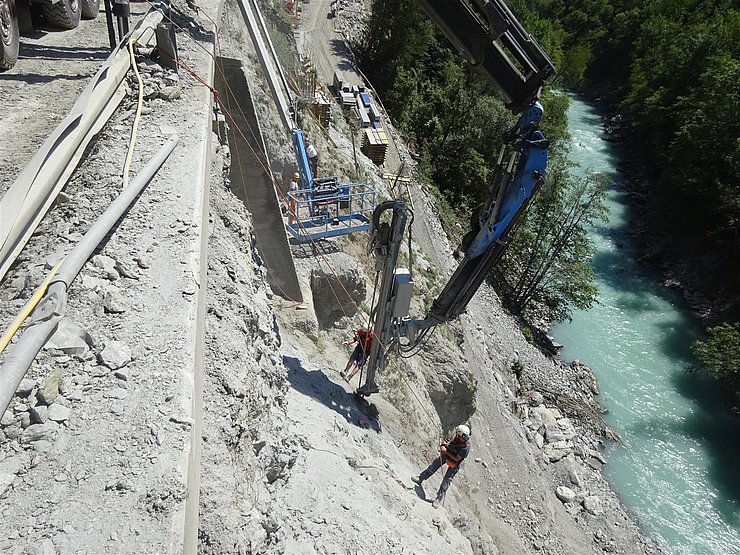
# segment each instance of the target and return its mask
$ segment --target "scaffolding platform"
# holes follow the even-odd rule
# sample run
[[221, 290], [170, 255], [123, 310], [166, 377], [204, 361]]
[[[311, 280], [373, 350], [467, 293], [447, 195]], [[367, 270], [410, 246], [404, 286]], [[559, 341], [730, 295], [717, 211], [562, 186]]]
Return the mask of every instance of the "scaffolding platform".
[[372, 213], [374, 209], [376, 192], [366, 184], [354, 183], [340, 184], [335, 180], [320, 179], [325, 180], [317, 184], [312, 188], [289, 192], [287, 196], [289, 205], [286, 228], [292, 237], [300, 243], [344, 235], [356, 232], [369, 230]]

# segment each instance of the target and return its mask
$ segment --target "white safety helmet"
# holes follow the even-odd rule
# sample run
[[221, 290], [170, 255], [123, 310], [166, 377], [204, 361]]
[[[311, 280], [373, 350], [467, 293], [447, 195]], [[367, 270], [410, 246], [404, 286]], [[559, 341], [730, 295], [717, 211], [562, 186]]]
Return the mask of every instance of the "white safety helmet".
[[463, 424], [459, 425], [455, 428], [456, 433], [462, 436], [466, 439], [470, 437], [470, 431], [469, 427]]

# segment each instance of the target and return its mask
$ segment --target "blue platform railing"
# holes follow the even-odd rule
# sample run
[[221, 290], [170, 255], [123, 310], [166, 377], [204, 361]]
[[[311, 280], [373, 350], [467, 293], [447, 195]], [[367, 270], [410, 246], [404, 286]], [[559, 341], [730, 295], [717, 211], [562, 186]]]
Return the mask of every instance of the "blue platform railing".
[[295, 240], [302, 243], [356, 232], [369, 230], [371, 216], [375, 206], [376, 191], [366, 184], [357, 183], [339, 184], [329, 182], [306, 189], [288, 192], [287, 230]]

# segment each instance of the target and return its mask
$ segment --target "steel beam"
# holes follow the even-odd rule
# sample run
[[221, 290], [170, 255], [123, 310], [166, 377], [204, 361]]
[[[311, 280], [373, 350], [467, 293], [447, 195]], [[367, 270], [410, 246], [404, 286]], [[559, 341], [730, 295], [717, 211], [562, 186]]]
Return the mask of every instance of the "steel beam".
[[254, 44], [261, 65], [265, 73], [266, 78], [273, 97], [277, 105], [280, 117], [287, 131], [291, 132], [296, 125], [291, 115], [290, 107], [285, 93], [281, 90], [281, 80], [277, 62], [268, 54], [269, 50], [273, 52], [271, 42], [268, 48], [266, 41], [269, 41], [269, 37], [263, 38], [257, 19], [257, 7], [252, 5], [251, 0], [238, 0], [238, 4], [246, 23], [247, 28]]

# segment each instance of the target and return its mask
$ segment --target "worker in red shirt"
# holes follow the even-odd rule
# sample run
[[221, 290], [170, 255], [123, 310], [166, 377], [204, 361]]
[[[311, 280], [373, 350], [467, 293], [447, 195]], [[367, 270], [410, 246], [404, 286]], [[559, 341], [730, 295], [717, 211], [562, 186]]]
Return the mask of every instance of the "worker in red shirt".
[[[342, 345], [349, 345], [356, 342], [357, 344], [350, 357], [344, 370], [340, 374], [348, 383], [359, 371], [364, 365], [370, 353], [374, 336], [373, 330], [366, 331], [360, 326], [351, 338], [343, 341]], [[349, 375], [347, 374], [351, 367], [353, 367], [352, 371]]]

